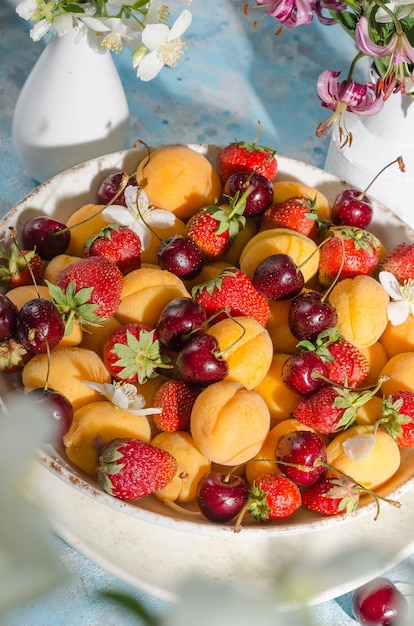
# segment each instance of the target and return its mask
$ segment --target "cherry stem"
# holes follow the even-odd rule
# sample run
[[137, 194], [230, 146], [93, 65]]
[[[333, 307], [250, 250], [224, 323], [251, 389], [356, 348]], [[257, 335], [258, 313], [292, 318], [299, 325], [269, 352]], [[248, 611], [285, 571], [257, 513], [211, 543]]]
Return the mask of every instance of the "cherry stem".
[[367, 193], [369, 189], [372, 185], [377, 179], [387, 168], [396, 163], [398, 163], [399, 168], [402, 173], [406, 172], [405, 171], [405, 164], [402, 156], [398, 156], [396, 159], [389, 163], [380, 170], [371, 181], [367, 187], [361, 193], [358, 197], [359, 200], [362, 200], [363, 196]]
[[220, 357], [222, 356], [228, 351], [242, 339], [246, 332], [246, 330], [240, 322], [230, 315], [228, 308], [229, 307], [226, 307], [221, 311], [226, 313], [230, 319], [232, 319], [242, 330], [242, 334], [236, 339], [228, 346], [224, 349], [215, 353], [215, 356]]
[[373, 497], [376, 503], [376, 514], [373, 521], [376, 521], [380, 513], [380, 501], [385, 502], [397, 508], [401, 508], [401, 503], [395, 500], [387, 498], [378, 494], [369, 488], [356, 481], [350, 476], [326, 462], [317, 459], [314, 464], [314, 466], [322, 466], [350, 480], [357, 486], [359, 490], [364, 492]]

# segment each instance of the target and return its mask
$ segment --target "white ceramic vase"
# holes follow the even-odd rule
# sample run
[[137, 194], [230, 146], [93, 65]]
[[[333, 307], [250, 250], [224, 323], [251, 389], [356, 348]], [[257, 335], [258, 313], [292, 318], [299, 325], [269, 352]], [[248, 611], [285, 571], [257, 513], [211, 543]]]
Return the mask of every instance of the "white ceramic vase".
[[129, 110], [124, 88], [110, 53], [98, 54], [88, 46], [85, 36], [75, 43], [75, 32], [51, 39], [41, 54], [26, 81], [18, 97], [12, 123], [12, 139], [16, 153], [26, 174], [38, 182], [43, 182], [58, 173], [86, 160], [129, 147]]
[[381, 112], [375, 116], [365, 117], [348, 114], [347, 125], [353, 136], [352, 146], [340, 147], [339, 132], [334, 128], [324, 168], [348, 183], [364, 190], [377, 173], [386, 165], [402, 155], [406, 168], [405, 174], [401, 172], [396, 164], [384, 171], [367, 192], [397, 214], [411, 226], [414, 227], [414, 98], [393, 94], [385, 103]]

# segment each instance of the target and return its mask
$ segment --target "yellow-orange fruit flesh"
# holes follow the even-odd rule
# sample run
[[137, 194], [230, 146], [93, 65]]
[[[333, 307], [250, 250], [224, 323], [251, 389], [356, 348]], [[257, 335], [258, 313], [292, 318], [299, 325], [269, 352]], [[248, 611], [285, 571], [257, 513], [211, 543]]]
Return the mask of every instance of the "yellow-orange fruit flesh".
[[262, 382], [270, 367], [273, 355], [273, 346], [267, 330], [252, 318], [241, 316], [233, 318], [226, 318], [218, 322], [209, 328], [207, 332], [216, 338], [220, 349], [223, 353], [223, 357], [228, 363], [228, 373], [225, 380], [238, 382], [250, 390], [256, 387]]
[[221, 194], [221, 183], [219, 177], [206, 157], [185, 145], [160, 147], [152, 152], [149, 159], [143, 159], [137, 168], [136, 177], [139, 185], [143, 187], [148, 197], [150, 203], [156, 207], [170, 211], [183, 220], [188, 218], [204, 206], [216, 204]]
[[136, 438], [148, 442], [151, 438], [151, 430], [147, 417], [136, 415], [128, 411], [115, 406], [107, 400], [84, 405], [74, 412], [72, 424], [63, 439], [68, 457], [75, 465], [90, 475], [95, 475], [99, 453], [96, 447], [117, 438]]
[[191, 415], [191, 432], [196, 446], [210, 461], [225, 465], [237, 465], [251, 459], [261, 448], [269, 430], [270, 422], [270, 414], [265, 402], [257, 392], [247, 390], [239, 383], [227, 381], [221, 381], [206, 387], [199, 395], [194, 404]]
[[171, 481], [162, 489], [153, 494], [159, 499], [163, 500], [176, 501], [180, 503], [188, 503], [192, 501], [196, 498], [198, 484], [202, 477], [210, 471], [210, 462], [197, 448], [190, 433], [181, 431], [174, 432], [163, 432], [154, 437], [151, 443], [155, 446], [169, 452], [177, 460], [177, 470]]

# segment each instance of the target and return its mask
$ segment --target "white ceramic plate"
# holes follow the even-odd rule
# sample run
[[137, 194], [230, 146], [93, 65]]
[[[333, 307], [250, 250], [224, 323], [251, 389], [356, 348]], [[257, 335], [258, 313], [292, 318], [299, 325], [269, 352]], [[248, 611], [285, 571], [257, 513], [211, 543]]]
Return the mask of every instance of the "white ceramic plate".
[[[174, 600], [177, 586], [184, 576], [196, 571], [201, 572], [207, 579], [266, 585], [275, 574], [280, 574], [292, 562], [314, 562], [346, 552], [360, 545], [376, 545], [386, 551], [379, 567], [357, 565], [345, 569], [337, 578], [315, 584], [311, 601], [318, 602], [335, 597], [382, 573], [414, 551], [414, 451], [403, 451], [401, 467], [383, 491], [401, 503], [401, 509], [383, 503], [380, 516], [375, 521], [375, 504], [369, 501], [362, 504], [356, 512], [345, 520], [339, 516], [322, 518], [309, 512], [297, 514], [292, 519], [280, 524], [246, 524], [238, 535], [234, 533], [231, 525], [217, 525], [195, 518], [182, 516], [150, 497], [131, 503], [122, 502], [102, 492], [93, 480], [67, 462], [63, 449], [50, 446], [39, 453], [27, 484], [27, 494], [48, 512], [53, 526], [62, 538], [97, 563], [127, 582], [163, 599]], [[50, 214], [63, 221], [75, 210], [87, 202], [94, 202], [98, 185], [106, 174], [115, 170], [133, 171], [146, 151], [135, 149], [98, 158], [71, 169], [44, 183], [15, 206], [0, 224], [0, 237], [12, 225], [18, 227], [36, 214]], [[331, 200], [347, 185], [335, 177], [311, 166], [279, 156], [278, 179], [298, 180], [317, 188]], [[390, 250], [399, 242], [414, 239], [414, 232], [395, 215], [376, 202], [374, 218], [370, 228]], [[19, 376], [1, 375], [0, 390], [1, 396], [19, 384]], [[219, 147], [192, 146], [216, 163]]]

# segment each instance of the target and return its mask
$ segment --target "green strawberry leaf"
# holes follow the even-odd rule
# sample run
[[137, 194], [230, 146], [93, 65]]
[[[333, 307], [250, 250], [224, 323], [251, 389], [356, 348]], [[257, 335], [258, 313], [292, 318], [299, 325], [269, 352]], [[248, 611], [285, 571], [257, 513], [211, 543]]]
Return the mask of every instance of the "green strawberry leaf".
[[154, 339], [155, 330], [149, 331], [141, 330], [138, 339], [128, 331], [126, 335], [127, 343], [116, 343], [112, 348], [111, 352], [120, 358], [113, 364], [116, 367], [122, 368], [118, 375], [122, 379], [127, 380], [137, 375], [139, 384], [144, 384], [148, 379], [153, 378], [159, 375], [156, 370], [159, 368], [168, 368], [170, 360], [167, 356], [161, 354], [159, 341]]

